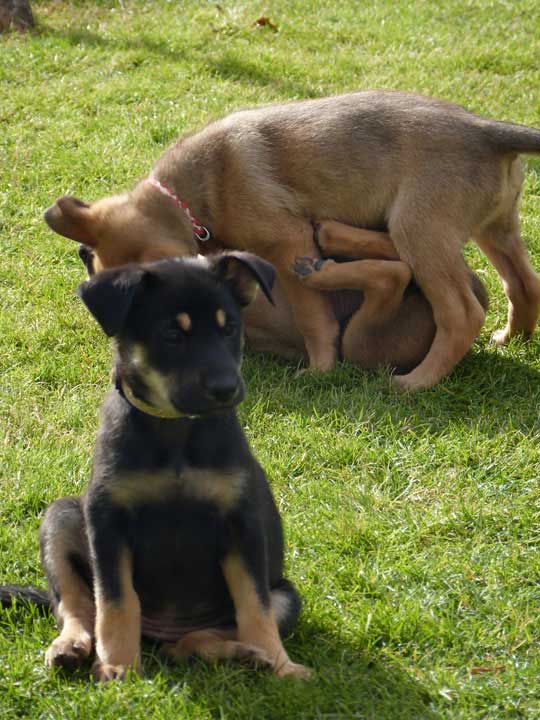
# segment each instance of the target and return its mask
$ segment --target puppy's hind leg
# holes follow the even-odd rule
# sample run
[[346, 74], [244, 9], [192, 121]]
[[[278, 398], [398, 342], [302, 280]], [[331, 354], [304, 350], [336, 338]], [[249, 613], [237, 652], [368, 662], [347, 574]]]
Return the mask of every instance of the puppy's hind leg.
[[48, 509], [40, 529], [40, 546], [42, 563], [47, 576], [52, 607], [61, 632], [47, 650], [45, 658], [48, 667], [58, 666], [67, 669], [74, 669], [80, 666], [89, 655], [92, 647], [94, 619], [94, 607], [88, 551], [81, 506], [79, 498], [63, 498], [53, 503]]
[[236, 628], [229, 629], [211, 628], [211, 629], [196, 631], [188, 633], [181, 639], [175, 643], [167, 643], [162, 646], [161, 652], [167, 657], [177, 660], [186, 659], [195, 654], [208, 661], [214, 661], [218, 660], [243, 662], [259, 666], [271, 667], [272, 663], [263, 650], [247, 643], [238, 641]]
[[481, 330], [486, 313], [471, 288], [470, 274], [461, 254], [462, 246], [468, 238], [466, 233], [461, 234], [452, 229], [450, 224], [440, 222], [419, 224], [422, 217], [421, 213], [415, 224], [395, 221], [391, 226], [391, 235], [402, 259], [412, 267], [414, 278], [432, 307], [436, 328], [436, 334], [429, 352], [422, 362], [410, 373], [394, 378], [394, 383], [402, 389], [415, 390], [430, 388], [450, 372], [469, 350]]
[[530, 336], [536, 327], [540, 313], [540, 278], [531, 265], [526, 248], [520, 238], [519, 221], [516, 205], [514, 207], [509, 218], [493, 223], [482, 231], [475, 239], [480, 248], [492, 263], [500, 276], [509, 302], [507, 324], [505, 328], [495, 333], [492, 339], [500, 345], [517, 335]]
[[335, 221], [327, 220], [315, 224], [315, 239], [325, 257], [346, 257], [356, 259], [376, 259], [399, 260], [399, 256], [390, 236], [386, 233], [358, 228]]
[[337, 263], [332, 260], [315, 260], [311, 258], [297, 258], [293, 267], [306, 286], [322, 291], [351, 290], [363, 291], [364, 299], [359, 309], [354, 315], [357, 333], [374, 324], [380, 324], [392, 318], [397, 311], [403, 299], [403, 294], [411, 279], [412, 275], [410, 268], [404, 261], [364, 260]]

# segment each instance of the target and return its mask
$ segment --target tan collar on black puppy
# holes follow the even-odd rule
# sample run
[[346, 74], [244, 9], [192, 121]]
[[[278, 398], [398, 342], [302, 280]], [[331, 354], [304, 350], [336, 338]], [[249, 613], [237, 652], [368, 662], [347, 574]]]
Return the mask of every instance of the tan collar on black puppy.
[[120, 386], [121, 386], [121, 390], [128, 402], [134, 407], [145, 414], [162, 419], [196, 418], [200, 416], [180, 412], [175, 410], [165, 410], [156, 408], [137, 397], [125, 380], [122, 380]]

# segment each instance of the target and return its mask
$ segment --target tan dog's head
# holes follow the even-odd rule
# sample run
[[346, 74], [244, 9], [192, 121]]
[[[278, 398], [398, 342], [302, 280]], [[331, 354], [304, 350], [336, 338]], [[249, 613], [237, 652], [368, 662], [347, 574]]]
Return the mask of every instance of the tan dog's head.
[[44, 218], [51, 229], [63, 236], [87, 246], [93, 250], [93, 268], [95, 272], [100, 270], [130, 263], [150, 262], [162, 258], [197, 254], [197, 246], [189, 221], [168, 202], [160, 202], [159, 196], [152, 202], [143, 196], [135, 198], [131, 193], [107, 197], [90, 205], [72, 196], [65, 196], [58, 199], [56, 203], [45, 211]]

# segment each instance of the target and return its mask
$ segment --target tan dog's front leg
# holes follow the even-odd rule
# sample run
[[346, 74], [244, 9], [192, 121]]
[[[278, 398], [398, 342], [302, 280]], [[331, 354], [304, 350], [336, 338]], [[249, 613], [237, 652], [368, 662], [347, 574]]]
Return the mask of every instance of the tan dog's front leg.
[[301, 678], [308, 678], [310, 674], [309, 668], [291, 661], [282, 643], [274, 610], [268, 592], [268, 597], [261, 597], [261, 589], [257, 587], [255, 579], [247, 569], [244, 559], [239, 554], [233, 553], [227, 556], [223, 563], [223, 572], [235, 605], [238, 638], [237, 642], [260, 649], [269, 662], [275, 674], [281, 677], [289, 675]]
[[118, 584], [119, 593], [114, 592], [107, 584], [105, 577], [96, 579], [96, 626], [95, 630], [97, 658], [92, 670], [95, 678], [99, 681], [106, 681], [114, 679], [124, 679], [129, 670], [134, 670], [141, 675], [140, 652], [141, 620], [140, 602], [132, 584], [132, 563], [130, 554], [126, 547], [120, 551], [118, 569], [119, 573]]

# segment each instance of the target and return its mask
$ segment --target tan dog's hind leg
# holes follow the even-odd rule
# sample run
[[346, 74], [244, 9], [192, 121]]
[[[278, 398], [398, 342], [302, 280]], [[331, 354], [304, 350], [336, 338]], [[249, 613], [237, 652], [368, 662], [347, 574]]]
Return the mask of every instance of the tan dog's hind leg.
[[425, 225], [420, 224], [423, 218], [421, 212], [416, 220], [417, 226], [396, 223], [391, 224], [391, 235], [402, 259], [411, 266], [416, 281], [431, 305], [436, 326], [435, 338], [426, 357], [413, 371], [405, 375], [394, 378], [394, 382], [400, 389], [415, 390], [430, 388], [450, 372], [469, 350], [481, 330], [485, 317], [485, 312], [472, 290], [469, 271], [462, 257], [462, 246], [468, 238], [450, 234], [447, 225], [440, 222], [430, 225], [424, 217]]
[[141, 673], [140, 656], [141, 614], [139, 600], [132, 583], [132, 563], [130, 553], [124, 548], [120, 562], [120, 580], [121, 596], [117, 603], [107, 600], [102, 588], [96, 582], [96, 645], [97, 659], [93, 668], [93, 674], [98, 681], [104, 681], [124, 678], [130, 669]]
[[226, 557], [223, 563], [223, 571], [235, 606], [237, 627], [237, 636], [240, 643], [260, 649], [262, 657], [268, 658], [270, 664], [275, 674], [281, 677], [288, 675], [304, 678], [309, 677], [310, 671], [305, 666], [292, 662], [289, 658], [280, 638], [275, 609], [270, 601], [268, 608], [262, 604], [253, 579], [247, 570], [241, 557], [235, 554], [231, 554]]
[[507, 223], [493, 224], [484, 230], [476, 239], [477, 244], [493, 264], [502, 279], [504, 289], [509, 301], [507, 324], [505, 328], [495, 333], [492, 339], [500, 345], [516, 335], [530, 336], [536, 327], [540, 313], [540, 278], [531, 265], [526, 248], [521, 241], [516, 208]]
[[[303, 336], [311, 368], [322, 371], [328, 371], [334, 366], [337, 355], [337, 343], [339, 328], [329, 300], [320, 293], [303, 285], [292, 271], [295, 256], [304, 255], [319, 257], [319, 252], [313, 240], [313, 229], [308, 222], [280, 222], [276, 221], [276, 225], [284, 239], [281, 243], [272, 242], [266, 244], [266, 252], [264, 242], [256, 251], [263, 257], [273, 263], [279, 275], [280, 283], [287, 298], [291, 305], [296, 326]], [[273, 227], [273, 238], [277, 230]]]
[[354, 227], [335, 221], [324, 220], [316, 225], [316, 236], [318, 244], [325, 257], [338, 256], [359, 259], [374, 259], [399, 260], [399, 256], [390, 236], [386, 233], [373, 231]]

